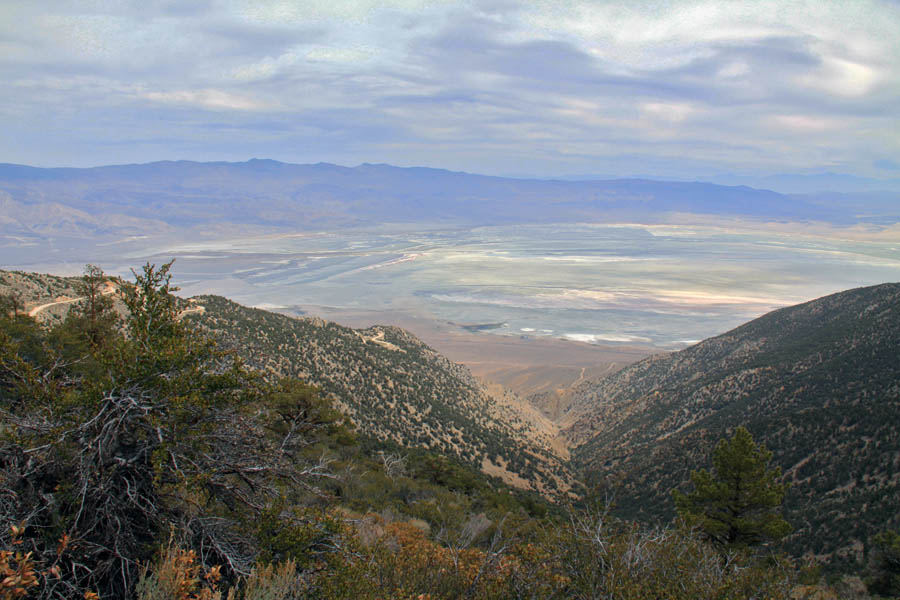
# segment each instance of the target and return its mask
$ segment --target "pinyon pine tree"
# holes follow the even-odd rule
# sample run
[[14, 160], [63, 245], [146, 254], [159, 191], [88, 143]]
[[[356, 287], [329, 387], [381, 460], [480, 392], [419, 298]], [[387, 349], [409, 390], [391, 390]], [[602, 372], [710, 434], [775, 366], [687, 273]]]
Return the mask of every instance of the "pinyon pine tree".
[[773, 454], [763, 446], [756, 444], [748, 430], [739, 426], [730, 440], [722, 439], [714, 449], [712, 473], [704, 469], [690, 473], [694, 489], [689, 495], [673, 489], [673, 495], [679, 516], [690, 526], [697, 528], [714, 543], [730, 547], [746, 547], [781, 538], [791, 531], [791, 526], [780, 516], [780, 508], [788, 485], [778, 482], [781, 475], [780, 468], [768, 466]]
[[873, 576], [870, 586], [872, 591], [885, 596], [893, 597], [900, 596], [900, 532], [888, 530], [880, 533], [874, 538], [873, 569]]

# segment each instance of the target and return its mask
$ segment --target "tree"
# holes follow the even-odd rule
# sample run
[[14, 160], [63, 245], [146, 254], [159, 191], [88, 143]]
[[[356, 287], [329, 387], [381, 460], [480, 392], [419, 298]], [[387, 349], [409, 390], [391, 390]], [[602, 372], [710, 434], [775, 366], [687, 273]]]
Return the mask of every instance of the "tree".
[[82, 378], [91, 378], [98, 375], [104, 368], [102, 356], [105, 350], [112, 350], [119, 335], [119, 316], [114, 309], [112, 290], [108, 289], [107, 279], [100, 268], [92, 265], [86, 265], [82, 279], [74, 284], [80, 299], [69, 309], [63, 322], [49, 332], [48, 343], [59, 352], [59, 358], [71, 371], [73, 376], [77, 375]]
[[174, 260], [157, 267], [148, 263], [144, 266], [141, 273], [131, 270], [135, 277], [135, 285], [122, 289], [122, 299], [128, 309], [126, 324], [129, 337], [139, 350], [150, 353], [163, 352], [184, 340], [186, 335], [187, 329], [180, 319], [176, 296], [173, 295], [179, 288], [171, 284], [170, 270]]
[[[123, 300], [128, 309], [125, 336], [115, 331], [100, 346], [43, 329], [28, 315], [0, 316], [0, 551], [7, 551], [7, 531], [22, 529], [21, 545], [40, 566], [57, 569], [61, 576], [49, 579], [35, 598], [75, 598], [92, 589], [105, 598], [132, 598], [142, 563], [148, 562], [160, 541], [175, 531], [204, 566], [221, 565], [224, 577], [247, 576], [260, 549], [260, 515], [274, 515], [277, 527], [294, 526], [298, 518], [277, 510], [283, 498], [295, 489], [315, 489], [309, 482], [329, 475], [325, 461], [311, 465], [300, 453], [315, 429], [330, 426], [328, 409], [314, 391], [294, 382], [272, 387], [179, 318], [178, 299], [171, 295], [169, 263], [158, 268], [148, 263], [135, 277], [134, 286], [124, 286]], [[97, 368], [83, 369], [85, 361], [93, 361]]]
[[19, 315], [20, 311], [24, 311], [24, 306], [22, 302], [21, 297], [18, 293], [14, 292], [4, 294], [0, 294], [0, 315], [10, 315], [14, 317]]
[[874, 537], [874, 552], [872, 558], [872, 567], [873, 577], [868, 589], [878, 594], [886, 596], [900, 596], [900, 532], [885, 530]]
[[782, 472], [776, 467], [769, 468], [772, 453], [763, 446], [756, 444], [747, 429], [739, 426], [730, 440], [722, 439], [713, 452], [713, 473], [703, 469], [690, 473], [694, 489], [689, 495], [673, 489], [673, 496], [679, 516], [689, 525], [695, 527], [716, 544], [731, 547], [746, 547], [781, 538], [791, 531], [791, 526], [780, 515], [780, 508], [788, 485], [778, 482]]
[[70, 317], [77, 318], [91, 347], [96, 348], [100, 347], [104, 341], [111, 338], [116, 326], [117, 316], [113, 309], [113, 301], [109, 290], [105, 289], [107, 283], [107, 279], [101, 268], [89, 264], [85, 266], [82, 279], [76, 287], [83, 301], [69, 312]]

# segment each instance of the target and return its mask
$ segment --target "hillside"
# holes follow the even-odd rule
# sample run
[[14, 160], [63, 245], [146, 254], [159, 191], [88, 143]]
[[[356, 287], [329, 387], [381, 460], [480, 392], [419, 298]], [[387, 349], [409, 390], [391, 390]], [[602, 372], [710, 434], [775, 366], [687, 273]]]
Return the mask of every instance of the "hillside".
[[[77, 288], [87, 296], [82, 303], [56, 299], [54, 306], [73, 306], [62, 321], [45, 317], [47, 302], [29, 308], [30, 317], [8, 293], [22, 293], [42, 278], [38, 274], [0, 273], [4, 285], [0, 305], [0, 491], [0, 598], [153, 600], [158, 599], [207, 600], [433, 598], [494, 600], [504, 598], [809, 598], [809, 586], [797, 586], [801, 573], [781, 558], [739, 555], [722, 564], [720, 551], [695, 534], [676, 528], [643, 528], [586, 507], [552, 506], [535, 494], [516, 491], [440, 454], [377, 443], [353, 433], [346, 418], [320, 391], [293, 378], [261, 378], [184, 319], [207, 311], [171, 295], [169, 265], [146, 265], [131, 284], [115, 280], [125, 312], [116, 320], [111, 301], [97, 299], [105, 283], [93, 269]], [[394, 352], [403, 350], [380, 331], [370, 341]], [[50, 291], [65, 285], [53, 280]]]
[[[792, 554], [812, 553], [830, 561], [859, 562], [863, 546], [879, 531], [900, 524], [894, 500], [900, 492], [900, 283], [847, 291], [771, 313], [727, 333], [673, 354], [652, 356], [603, 378], [587, 378], [564, 393], [534, 393], [532, 406], [498, 386], [487, 386], [404, 330], [385, 326], [356, 330], [315, 318], [298, 318], [246, 307], [213, 295], [182, 301], [182, 313], [269, 377], [295, 376], [321, 388], [357, 424], [363, 437], [398, 447], [417, 447], [449, 456], [519, 487], [553, 494], [577, 484], [571, 470], [577, 468], [590, 486], [615, 486], [617, 508], [626, 518], [667, 521], [672, 515], [671, 490], [687, 481], [690, 470], [707, 465], [713, 445], [739, 424], [770, 448], [791, 486], [784, 509], [796, 532], [785, 543]], [[27, 311], [48, 324], [58, 323], [77, 294], [73, 279], [17, 272], [0, 272], [0, 292], [17, 291]]]
[[359, 331], [317, 318], [298, 318], [245, 307], [218, 296], [202, 296], [195, 299], [206, 311], [192, 316], [227, 347], [232, 348], [252, 367], [276, 375], [298, 377], [321, 388], [328, 395], [334, 398], [365, 434], [405, 446], [419, 446], [455, 457], [523, 488], [534, 484], [543, 491], [567, 490], [571, 482], [561, 455], [550, 450], [556, 428], [537, 411], [511, 394], [490, 395], [485, 387], [474, 379], [465, 367], [453, 363], [404, 330], [394, 327], [376, 327]]
[[[558, 428], [531, 405], [511, 393], [489, 389], [475, 379], [464, 366], [453, 363], [404, 330], [394, 327], [378, 327], [359, 331], [316, 318], [297, 318], [245, 307], [218, 296], [202, 296], [184, 303], [184, 314], [214, 336], [224, 348], [233, 350], [251, 367], [266, 373], [268, 377], [293, 376], [320, 387], [357, 425], [362, 435], [406, 447], [419, 447], [450, 456], [518, 487], [549, 493], [568, 490], [574, 481], [564, 461], [569, 457], [565, 448], [554, 444]], [[59, 322], [76, 296], [75, 278], [16, 272], [0, 272], [0, 294], [15, 291], [24, 303], [24, 311], [49, 324]]]
[[796, 529], [788, 544], [790, 550], [857, 559], [862, 542], [882, 528], [900, 523], [896, 503], [900, 490], [900, 284], [887, 284], [851, 290], [767, 314], [727, 333], [678, 352], [650, 357], [609, 377], [581, 386], [566, 414], [564, 435], [572, 442], [574, 462], [594, 477], [622, 478], [618, 504], [626, 515], [645, 518], [669, 518], [672, 514], [671, 489], [687, 480], [690, 470], [706, 464], [712, 446], [731, 428], [742, 423], [775, 454], [772, 462], [782, 467], [791, 486], [785, 505], [786, 516]]

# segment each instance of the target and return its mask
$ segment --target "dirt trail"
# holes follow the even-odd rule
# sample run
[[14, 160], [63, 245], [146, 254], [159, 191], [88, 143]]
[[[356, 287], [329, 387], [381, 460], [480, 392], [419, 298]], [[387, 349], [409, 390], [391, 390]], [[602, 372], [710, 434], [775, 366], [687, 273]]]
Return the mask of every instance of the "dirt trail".
[[567, 387], [572, 388], [584, 381], [585, 377], [586, 367], [581, 367], [581, 368], [580, 374], [578, 378]]
[[384, 331], [378, 330], [375, 336], [367, 337], [357, 331], [357, 333], [365, 342], [372, 342], [390, 350], [397, 351], [405, 353], [405, 350], [391, 343], [384, 340]]
[[179, 313], [178, 317], [179, 319], [189, 314], [201, 313], [205, 313], [205, 307], [198, 305], [184, 310]]
[[[63, 296], [54, 301], [33, 307], [28, 312], [29, 317], [35, 317], [43, 311], [54, 306], [74, 303], [84, 299], [84, 296], [78, 297], [67, 297]], [[199, 305], [195, 305], [190, 308], [185, 309], [179, 313], [178, 318], [182, 317], [189, 314], [201, 313], [205, 312], [205, 307]], [[118, 290], [113, 284], [108, 284], [102, 295], [109, 295], [114, 293]], [[380, 342], [377, 340], [371, 340], [380, 343], [390, 346], [393, 345], [386, 342]], [[380, 334], [383, 338], [383, 333]]]
[[[84, 296], [71, 298], [63, 296], [54, 301], [33, 307], [28, 312], [29, 317], [36, 317], [38, 314], [47, 309], [54, 306], [73, 303], [81, 300], [85, 298]], [[115, 293], [117, 289], [114, 285], [108, 283], [105, 290], [100, 293], [103, 295], [107, 295]]]
[[28, 311], [28, 316], [34, 317], [38, 314], [44, 310], [53, 306], [64, 304], [73, 303], [78, 301], [82, 299], [82, 297], [71, 298], [67, 298], [63, 297], [63, 299], [41, 305], [37, 306], [33, 308]]

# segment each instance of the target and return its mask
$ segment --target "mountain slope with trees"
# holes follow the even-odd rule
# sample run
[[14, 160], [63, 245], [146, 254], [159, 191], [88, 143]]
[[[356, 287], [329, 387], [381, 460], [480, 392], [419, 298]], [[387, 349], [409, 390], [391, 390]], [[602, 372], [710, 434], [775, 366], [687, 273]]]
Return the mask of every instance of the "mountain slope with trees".
[[[559, 429], [533, 406], [511, 394], [493, 394], [464, 367], [446, 359], [405, 330], [390, 326], [358, 331], [316, 318], [296, 318], [240, 305], [218, 296], [201, 296], [188, 301], [180, 300], [185, 319], [200, 326], [221, 344], [273, 381], [280, 377], [295, 377], [318, 387], [355, 421], [366, 437], [404, 447], [420, 447], [452, 457], [521, 488], [538, 490], [546, 494], [568, 491], [575, 481], [566, 463], [567, 455], [552, 443]], [[24, 310], [61, 300], [37, 315], [45, 324], [59, 324], [80, 293], [76, 287], [81, 278], [66, 278], [27, 273], [0, 272], [0, 291], [15, 291]]]
[[[900, 360], [900, 284], [887, 284], [845, 292], [775, 312], [680, 352], [651, 357], [606, 378], [582, 383], [556, 426], [534, 409], [525, 408], [513, 397], [492, 396], [463, 368], [445, 359], [405, 331], [390, 327], [354, 330], [313, 318], [297, 318], [245, 307], [215, 296], [175, 301], [183, 321], [211, 336], [274, 386], [283, 376], [313, 384], [355, 423], [366, 448], [382, 452], [383, 468], [404, 464], [404, 455], [414, 448], [552, 496], [574, 482], [572, 467], [582, 470], [590, 492], [614, 491], [618, 511], [628, 519], [667, 521], [676, 513], [671, 490], [688, 485], [690, 472], [705, 465], [716, 443], [742, 425], [772, 453], [771, 462], [782, 469], [787, 489], [783, 514], [794, 530], [784, 542], [792, 554], [812, 553], [835, 564], [859, 565], [877, 533], [900, 526], [894, 499], [900, 496]], [[35, 315], [55, 336], [94, 335], [77, 320], [85, 318], [83, 280], [5, 271], [0, 274], [0, 291], [19, 294], [4, 310], [22, 317], [39, 305], [54, 304]], [[469, 479], [429, 458], [418, 463], [442, 483]], [[573, 449], [572, 462], [552, 444], [553, 427], [561, 426]], [[406, 491], [403, 502], [417, 516], [428, 512], [415, 494]], [[41, 358], [40, 344], [22, 346]], [[130, 312], [120, 300], [116, 306], [120, 316]], [[77, 368], [94, 369], [90, 361]]]
[[563, 459], [551, 444], [557, 428], [536, 409], [510, 395], [500, 398], [488, 394], [485, 386], [476, 380], [466, 368], [450, 361], [401, 328], [384, 326], [356, 330], [316, 318], [298, 318], [246, 307], [217, 296], [201, 296], [194, 299], [205, 311], [191, 316], [226, 348], [231, 348], [253, 368], [273, 375], [296, 377], [317, 386], [336, 401], [366, 435], [403, 446], [420, 447], [451, 456], [520, 487], [533, 488], [548, 494], [568, 490], [574, 481]]
[[773, 453], [773, 463], [781, 467], [790, 486], [785, 501], [785, 517], [796, 529], [786, 542], [791, 549], [849, 561], [861, 560], [863, 545], [884, 527], [897, 527], [900, 522], [896, 501], [900, 492], [900, 284], [886, 284], [846, 291], [768, 314], [731, 331], [679, 352], [649, 357], [607, 378], [581, 386], [567, 415], [564, 433], [572, 443], [574, 461], [593, 478], [619, 482], [618, 506], [630, 517], [666, 519], [673, 514], [670, 491], [688, 480], [688, 474], [731, 428], [742, 424]]
[[[184, 317], [200, 312], [170, 293], [169, 264], [136, 272], [134, 285], [117, 280], [118, 309], [102, 291], [107, 281], [92, 267], [69, 290], [78, 296], [64, 317], [40, 323], [9, 298], [9, 286], [24, 278], [35, 285], [40, 276], [4, 272], [0, 334], [0, 599], [255, 600], [418, 598], [724, 598], [788, 598], [799, 577], [791, 562], [773, 555], [763, 560], [749, 554], [713, 547], [691, 532], [671, 528], [647, 530], [611, 517], [605, 507], [561, 509], [491, 481], [444, 456], [405, 448], [360, 448], [345, 416], [307, 383], [271, 372], [252, 371]], [[375, 334], [382, 345], [402, 341]], [[66, 288], [65, 281], [53, 280], [50, 290]]]

